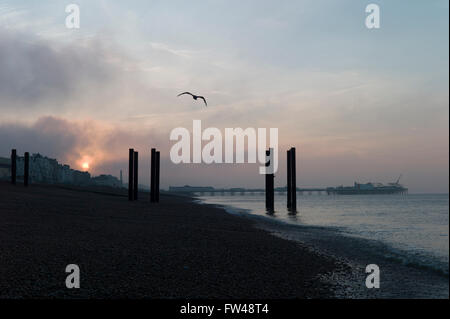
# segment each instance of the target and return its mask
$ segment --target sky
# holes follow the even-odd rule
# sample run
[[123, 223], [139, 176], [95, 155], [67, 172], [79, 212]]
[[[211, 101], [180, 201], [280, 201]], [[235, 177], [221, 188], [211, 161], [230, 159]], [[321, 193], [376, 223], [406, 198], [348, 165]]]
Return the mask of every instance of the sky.
[[[172, 129], [182, 126], [192, 131], [192, 120], [202, 120], [202, 127], [233, 128], [279, 128], [279, 168], [275, 182], [277, 186], [285, 186], [286, 149], [297, 147], [297, 182], [299, 186], [325, 186], [352, 185], [354, 181], [393, 182], [403, 173], [402, 182], [414, 193], [448, 193], [449, 177], [449, 33], [448, 1], [373, 1], [380, 6], [380, 29], [367, 29], [365, 7], [372, 1], [353, 0], [239, 1], [232, 0], [166, 1], [51, 1], [0, 1], [0, 156], [8, 157], [11, 148], [46, 155], [79, 170], [86, 161], [93, 176], [104, 173], [118, 176], [121, 169], [127, 174], [128, 148], [139, 150], [141, 163], [148, 163], [151, 146], [161, 150], [161, 186], [166, 189], [170, 185], [209, 185], [219, 187], [263, 187], [265, 178], [257, 173], [259, 164], [173, 164], [168, 155], [174, 142], [168, 139]], [[67, 29], [65, 6], [73, 2], [80, 6], [80, 29]], [[208, 108], [186, 97], [177, 98], [177, 93], [191, 91], [208, 97]], [[145, 164], [141, 164], [140, 181], [148, 185], [149, 173]]]

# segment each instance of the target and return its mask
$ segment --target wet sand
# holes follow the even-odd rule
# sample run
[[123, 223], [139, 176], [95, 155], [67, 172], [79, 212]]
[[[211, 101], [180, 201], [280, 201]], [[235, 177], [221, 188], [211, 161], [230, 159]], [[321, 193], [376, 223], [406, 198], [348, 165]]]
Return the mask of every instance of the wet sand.
[[[339, 266], [334, 258], [315, 252], [299, 243], [282, 239], [254, 226], [254, 221], [229, 214], [217, 207], [197, 204], [190, 198], [165, 194], [161, 194], [161, 204], [149, 204], [148, 194], [142, 193], [138, 202], [128, 202], [125, 192], [109, 189], [86, 190], [34, 185], [26, 189], [21, 185], [14, 186], [0, 181], [0, 298], [256, 298], [331, 298], [335, 296], [333, 289], [323, 278], [332, 278], [335, 271]], [[81, 289], [67, 289], [65, 285], [65, 267], [69, 264], [77, 264], [81, 271]]]

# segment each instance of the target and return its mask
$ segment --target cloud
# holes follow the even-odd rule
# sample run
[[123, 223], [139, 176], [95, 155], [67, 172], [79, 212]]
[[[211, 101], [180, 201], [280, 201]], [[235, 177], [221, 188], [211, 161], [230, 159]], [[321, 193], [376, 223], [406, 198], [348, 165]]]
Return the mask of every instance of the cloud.
[[135, 131], [92, 120], [75, 121], [51, 116], [42, 117], [30, 124], [15, 122], [0, 123], [0, 149], [3, 156], [8, 156], [7, 152], [15, 147], [20, 154], [26, 151], [33, 153], [37, 153], [57, 159], [61, 163], [69, 164], [79, 170], [84, 160], [89, 159], [93, 174], [101, 174], [109, 167], [115, 163], [123, 163], [123, 169], [127, 160], [128, 148], [134, 148], [143, 152], [148, 150], [152, 146], [162, 145], [163, 136], [157, 134], [150, 129], [143, 131]]
[[[36, 36], [15, 31], [6, 32], [0, 28], [0, 109], [2, 113], [2, 122], [13, 122], [18, 121], [32, 123], [39, 117], [50, 115], [61, 118], [73, 118], [84, 121], [95, 119], [99, 122], [111, 125], [123, 124], [132, 130], [134, 124], [145, 131], [149, 128], [165, 130], [161, 134], [167, 133], [169, 122], [161, 114], [176, 113], [176, 90], [158, 89], [147, 79], [156, 78], [158, 74], [147, 74], [143, 71], [141, 62], [124, 53], [120, 47], [111, 42], [94, 37], [71, 43], [61, 43]], [[146, 114], [145, 121], [136, 120], [140, 114]]]
[[163, 43], [151, 42], [150, 45], [152, 49], [164, 51], [183, 58], [189, 58], [193, 56], [194, 55], [199, 53], [198, 51], [182, 49], [175, 49], [170, 47], [166, 44]]
[[61, 107], [61, 102], [79, 94], [82, 89], [98, 83], [109, 83], [117, 70], [107, 59], [108, 53], [102, 45], [94, 40], [77, 45], [59, 47], [43, 39], [31, 37], [25, 34], [0, 30], [0, 82], [0, 96], [3, 107], [10, 108], [35, 108], [46, 103], [57, 104]]
[[77, 138], [80, 134], [76, 128], [68, 125], [67, 121], [54, 119], [50, 117], [40, 119], [30, 126], [20, 123], [4, 123], [0, 124], [0, 145], [3, 155], [7, 155], [6, 151], [16, 147], [20, 152], [28, 151], [33, 152], [37, 152], [51, 156], [60, 158], [64, 158], [66, 154], [70, 154], [77, 145]]

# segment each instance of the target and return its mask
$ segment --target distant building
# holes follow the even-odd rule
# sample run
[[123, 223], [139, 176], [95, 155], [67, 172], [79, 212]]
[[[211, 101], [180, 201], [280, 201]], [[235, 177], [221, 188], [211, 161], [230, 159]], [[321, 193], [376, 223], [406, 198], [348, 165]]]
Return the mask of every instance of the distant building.
[[[31, 183], [60, 184], [67, 184], [80, 186], [97, 185], [116, 187], [121, 187], [120, 181], [116, 177], [109, 175], [101, 175], [92, 179], [90, 173], [71, 169], [69, 165], [65, 165], [59, 164], [57, 160], [46, 157], [39, 154], [33, 154], [30, 158], [30, 171], [29, 177]], [[0, 158], [0, 180], [9, 180], [11, 175], [11, 158]], [[17, 179], [19, 180], [23, 179], [24, 173], [24, 157], [17, 156]]]
[[[71, 169], [69, 165], [65, 165], [59, 164], [57, 160], [43, 156], [39, 154], [33, 154], [30, 158], [30, 174], [29, 172], [30, 182], [40, 183], [57, 184], [85, 185], [89, 185], [91, 176], [88, 172], [82, 172], [77, 170]], [[17, 156], [17, 177], [19, 180], [24, 178], [24, 157]]]
[[408, 188], [405, 187], [399, 183], [400, 178], [394, 183], [390, 183], [387, 185], [380, 183], [373, 183], [369, 182], [364, 184], [355, 182], [353, 186], [347, 186], [329, 187], [325, 189], [328, 194], [349, 195], [356, 195], [363, 194], [367, 195], [376, 194], [404, 194], [408, 192]]

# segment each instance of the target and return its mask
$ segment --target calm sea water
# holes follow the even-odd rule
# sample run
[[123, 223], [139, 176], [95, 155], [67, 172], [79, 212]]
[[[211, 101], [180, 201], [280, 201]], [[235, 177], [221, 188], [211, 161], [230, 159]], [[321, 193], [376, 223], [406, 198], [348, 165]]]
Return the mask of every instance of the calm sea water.
[[293, 224], [334, 227], [351, 236], [357, 236], [368, 239], [381, 241], [393, 249], [401, 251], [409, 261], [424, 266], [434, 268], [448, 274], [449, 250], [449, 194], [399, 195], [303, 195], [297, 197], [298, 205], [298, 213], [294, 216], [288, 213], [286, 206], [286, 195], [276, 194], [275, 199], [275, 211], [274, 215], [268, 215], [265, 210], [265, 195], [229, 195], [199, 196], [204, 202], [223, 205], [246, 211], [251, 214], [259, 215]]

